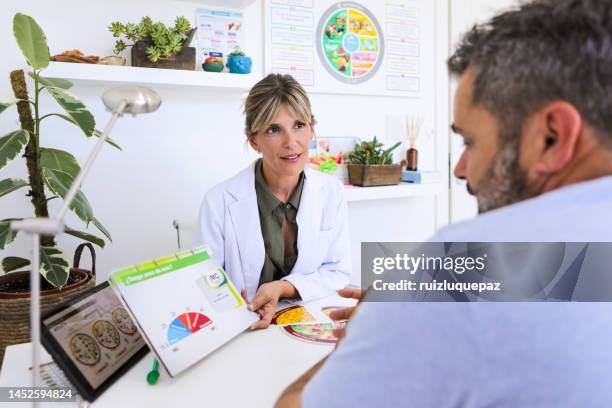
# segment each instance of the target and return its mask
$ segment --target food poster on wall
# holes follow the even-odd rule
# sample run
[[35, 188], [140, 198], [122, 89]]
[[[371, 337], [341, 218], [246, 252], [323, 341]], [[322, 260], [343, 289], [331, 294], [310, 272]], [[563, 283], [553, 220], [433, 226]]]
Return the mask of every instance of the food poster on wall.
[[315, 81], [314, 68], [315, 61], [314, 42], [314, 21], [313, 0], [271, 0], [270, 11], [270, 50], [271, 72], [291, 75], [304, 86], [314, 86]]
[[363, 82], [375, 75], [382, 61], [384, 53], [383, 33], [374, 14], [366, 8], [357, 3], [349, 2], [340, 2], [332, 6], [323, 13], [317, 29], [317, 48], [322, 64], [332, 76], [344, 83], [355, 84]]
[[420, 74], [420, 32], [419, 28], [420, 12], [417, 3], [394, 3], [386, 3], [386, 29], [387, 37], [386, 84], [387, 89], [395, 91], [419, 92], [421, 83]]
[[208, 59], [212, 60], [214, 58], [225, 66], [229, 54], [238, 49], [242, 50], [244, 43], [243, 13], [234, 11], [226, 10], [198, 8], [196, 12], [197, 40], [197, 52], [196, 56], [198, 69], [203, 70], [202, 65]]
[[423, 51], [422, 37], [434, 39], [430, 34], [435, 24], [424, 25], [424, 18], [434, 18], [434, 5], [416, 0], [389, 0], [385, 1], [363, 0], [338, 2], [319, 0], [266, 0], [266, 37], [265, 46], [266, 62], [265, 71], [292, 75], [311, 92], [347, 94], [380, 95], [407, 97], [421, 97], [424, 83], [428, 83], [433, 74], [421, 73], [422, 59], [430, 57], [434, 49], [433, 42]]

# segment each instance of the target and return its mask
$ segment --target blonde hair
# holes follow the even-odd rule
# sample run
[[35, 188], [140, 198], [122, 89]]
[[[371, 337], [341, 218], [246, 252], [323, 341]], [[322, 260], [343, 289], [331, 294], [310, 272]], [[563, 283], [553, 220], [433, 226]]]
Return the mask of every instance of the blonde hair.
[[245, 123], [245, 133], [249, 139], [266, 127], [273, 121], [277, 114], [281, 105], [285, 104], [292, 115], [298, 120], [308, 124], [313, 128], [316, 123], [307, 93], [299, 83], [290, 75], [274, 74], [270, 74], [254, 85], [251, 89], [245, 101], [244, 107]]

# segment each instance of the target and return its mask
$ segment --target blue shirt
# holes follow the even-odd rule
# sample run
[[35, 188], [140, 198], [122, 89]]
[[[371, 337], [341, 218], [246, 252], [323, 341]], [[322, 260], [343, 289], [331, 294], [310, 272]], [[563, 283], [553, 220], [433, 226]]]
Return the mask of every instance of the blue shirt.
[[[497, 407], [612, 407], [612, 304], [578, 303], [362, 303], [348, 328], [346, 337], [321, 369], [305, 387], [302, 400], [304, 407]], [[469, 241], [612, 242], [612, 177], [605, 177], [593, 181], [578, 183], [443, 229], [431, 241]]]

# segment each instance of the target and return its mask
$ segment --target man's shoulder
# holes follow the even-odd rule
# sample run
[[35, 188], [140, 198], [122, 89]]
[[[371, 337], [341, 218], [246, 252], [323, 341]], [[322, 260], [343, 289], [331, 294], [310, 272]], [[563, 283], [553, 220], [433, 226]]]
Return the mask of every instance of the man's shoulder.
[[607, 216], [607, 210], [612, 204], [612, 175], [586, 182], [577, 183], [522, 202], [492, 211], [470, 220], [461, 222], [443, 228], [430, 240], [435, 242], [504, 241], [612, 241], [612, 218]]

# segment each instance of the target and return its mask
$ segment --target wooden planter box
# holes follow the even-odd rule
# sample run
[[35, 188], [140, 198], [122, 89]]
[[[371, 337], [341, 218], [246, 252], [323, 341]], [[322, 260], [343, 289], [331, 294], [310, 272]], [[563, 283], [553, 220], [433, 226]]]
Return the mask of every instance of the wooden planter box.
[[147, 41], [137, 41], [131, 49], [132, 66], [136, 67], [157, 68], [166, 69], [195, 70], [196, 51], [194, 47], [188, 47], [192, 40], [195, 33], [195, 28], [189, 34], [183, 45], [182, 49], [176, 54], [174, 58], [169, 59], [165, 58], [161, 58], [156, 62], [149, 61], [146, 54], [146, 50], [151, 44]]
[[195, 70], [195, 58], [196, 52], [194, 47], [187, 47], [178, 52], [173, 59], [159, 59], [156, 63], [152, 62], [147, 59], [146, 50], [150, 43], [139, 41], [131, 48], [132, 66], [136, 67], [157, 68], [166, 69]]
[[395, 185], [401, 183], [402, 171], [402, 165], [366, 165], [348, 164], [349, 183], [353, 185], [365, 187], [374, 186]]

